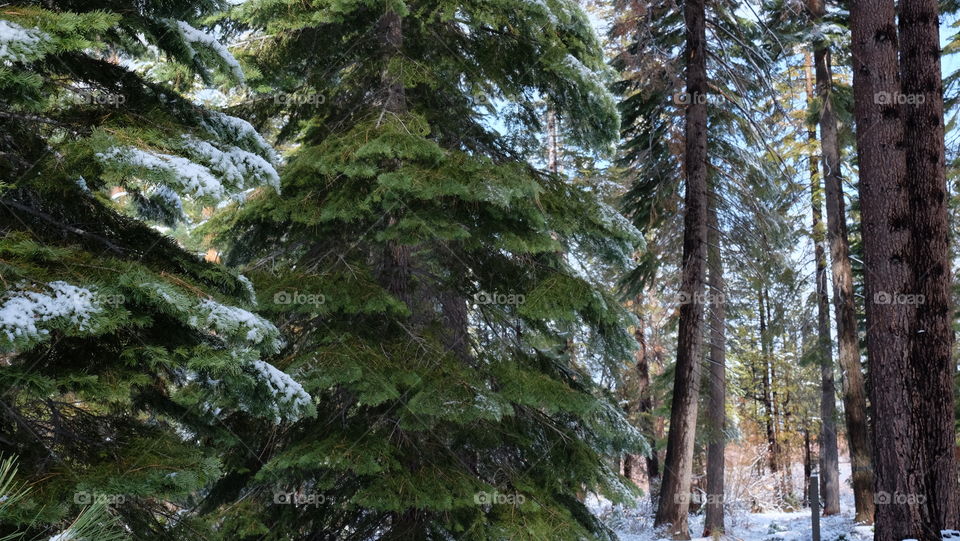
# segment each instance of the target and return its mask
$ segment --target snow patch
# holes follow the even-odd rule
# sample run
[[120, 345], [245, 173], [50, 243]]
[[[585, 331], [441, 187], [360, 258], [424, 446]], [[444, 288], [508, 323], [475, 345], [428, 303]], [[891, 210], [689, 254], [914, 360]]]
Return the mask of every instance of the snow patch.
[[185, 146], [188, 151], [210, 164], [210, 168], [239, 189], [245, 188], [249, 179], [259, 184], [267, 184], [279, 191], [280, 177], [273, 165], [262, 157], [234, 146], [229, 147], [226, 151], [220, 149], [208, 142], [188, 135], [184, 135]]
[[223, 139], [242, 145], [246, 144], [257, 153], [275, 165], [280, 163], [280, 158], [273, 148], [257, 131], [250, 123], [242, 119], [219, 112], [210, 112], [207, 124], [208, 128]]
[[282, 346], [282, 341], [279, 337], [279, 332], [275, 326], [264, 318], [238, 307], [224, 305], [212, 300], [202, 300], [196, 308], [200, 315], [191, 317], [191, 323], [196, 326], [201, 321], [218, 335], [229, 336], [242, 336], [245, 340], [254, 344], [263, 344], [276, 353]]
[[49, 330], [41, 328], [42, 324], [56, 319], [65, 318], [80, 330], [90, 330], [90, 317], [103, 310], [95, 298], [95, 293], [89, 289], [75, 286], [62, 281], [48, 283], [49, 293], [23, 290], [12, 293], [0, 307], [0, 330], [11, 342], [19, 338], [35, 339], [48, 334]]
[[38, 59], [45, 54], [43, 46], [51, 37], [37, 28], [26, 28], [10, 21], [0, 19], [0, 60], [16, 62], [25, 62]]
[[299, 382], [295, 381], [292, 377], [268, 363], [258, 360], [251, 362], [251, 366], [262, 380], [269, 388], [274, 398], [271, 409], [275, 416], [275, 420], [278, 424], [283, 417], [293, 420], [298, 419], [310, 411], [312, 404], [312, 399]]
[[[195, 28], [183, 21], [175, 21], [176, 27], [181, 37], [189, 44], [198, 44], [208, 48], [214, 52], [229, 69], [233, 77], [240, 82], [244, 82], [244, 74], [238, 62], [225, 46], [221, 43], [212, 35]], [[190, 46], [190, 51], [195, 56], [195, 52]]]
[[112, 147], [105, 152], [95, 154], [102, 162], [114, 162], [163, 174], [172, 178], [185, 191], [197, 197], [211, 196], [218, 199], [224, 196], [224, 186], [216, 179], [208, 168], [184, 158], [166, 154], [150, 152], [134, 147]]

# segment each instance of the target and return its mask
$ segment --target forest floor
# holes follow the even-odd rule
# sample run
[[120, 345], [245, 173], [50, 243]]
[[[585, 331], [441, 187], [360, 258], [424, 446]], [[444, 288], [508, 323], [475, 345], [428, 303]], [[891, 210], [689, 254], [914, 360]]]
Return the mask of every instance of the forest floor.
[[[811, 514], [809, 509], [789, 512], [777, 511], [755, 512], [734, 508], [727, 511], [726, 524], [728, 532], [719, 539], [734, 541], [810, 541], [812, 537]], [[633, 507], [612, 506], [609, 501], [593, 497], [588, 500], [588, 506], [614, 530], [622, 541], [658, 541], [669, 538], [661, 530], [653, 528], [654, 507], [648, 497], [644, 497]], [[841, 515], [820, 518], [821, 541], [873, 541], [873, 527], [858, 524], [853, 521], [853, 499], [848, 482], [850, 464], [841, 462]], [[689, 518], [689, 530], [695, 541], [706, 541], [712, 538], [695, 537], [703, 532], [703, 513], [692, 513]]]

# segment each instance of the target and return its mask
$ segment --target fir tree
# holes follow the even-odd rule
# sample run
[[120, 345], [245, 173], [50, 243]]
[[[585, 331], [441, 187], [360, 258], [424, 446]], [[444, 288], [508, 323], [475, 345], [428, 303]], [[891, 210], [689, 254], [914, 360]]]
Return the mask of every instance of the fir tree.
[[193, 531], [183, 511], [222, 471], [216, 448], [237, 443], [234, 426], [255, 415], [280, 423], [314, 413], [312, 400], [294, 380], [261, 360], [284, 344], [274, 324], [250, 312], [256, 304], [247, 280], [223, 268], [206, 264], [113, 203], [104, 190], [113, 187], [139, 195], [146, 208], [163, 208], [169, 218], [184, 218], [182, 207], [208, 204], [276, 179], [269, 147], [246, 122], [187, 102], [169, 85], [152, 82], [132, 70], [144, 55], [159, 55], [197, 77], [212, 77], [207, 61], [237, 79], [240, 65], [214, 37], [180, 19], [194, 19], [221, 6], [213, 2], [63, 2], [9, 4], [0, 9], [0, 136], [0, 351], [0, 453], [18, 461], [21, 481], [31, 488], [0, 514], [1, 532], [30, 539], [46, 535], [58, 540], [87, 538], [104, 512], [120, 522], [113, 532], [141, 539], [181, 538]]
[[[239, 8], [239, 18], [260, 34], [249, 49], [261, 78], [249, 82], [272, 92], [249, 102], [250, 114], [283, 120], [280, 135], [298, 142], [282, 175], [281, 194], [266, 192], [218, 221], [229, 263], [241, 263], [268, 300], [263, 309], [291, 339], [280, 358], [320, 403], [318, 419], [299, 423], [294, 430], [249, 446], [269, 457], [264, 464], [245, 447], [233, 454], [236, 476], [214, 488], [207, 508], [237, 499], [214, 515], [231, 538], [304, 539], [559, 539], [606, 538], [611, 535], [579, 499], [587, 489], [621, 500], [628, 492], [604, 459], [642, 443], [593, 380], [631, 358], [629, 320], [615, 299], [583, 273], [577, 261], [621, 265], [638, 239], [630, 226], [589, 192], [528, 165], [542, 127], [537, 105], [545, 100], [566, 125], [568, 142], [592, 150], [605, 150], [617, 132], [617, 115], [606, 85], [602, 56], [587, 19], [575, 3], [565, 1], [472, 3], [427, 1], [307, 5], [299, 2], [251, 2]], [[317, 506], [282, 505], [291, 499]]]

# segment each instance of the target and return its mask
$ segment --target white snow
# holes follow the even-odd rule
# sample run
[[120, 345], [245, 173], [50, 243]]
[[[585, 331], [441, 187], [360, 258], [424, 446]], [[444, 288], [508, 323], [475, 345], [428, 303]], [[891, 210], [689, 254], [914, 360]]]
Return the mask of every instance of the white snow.
[[259, 155], [244, 150], [234, 146], [229, 147], [226, 151], [220, 149], [209, 142], [184, 134], [185, 148], [191, 153], [208, 163], [211, 169], [216, 172], [238, 189], [246, 187], [248, 183], [267, 184], [279, 191], [280, 177], [273, 165]]
[[182, 157], [146, 151], [135, 147], [112, 147], [105, 152], [95, 154], [102, 162], [115, 162], [163, 174], [171, 178], [175, 182], [186, 192], [198, 197], [210, 196], [218, 199], [223, 197], [224, 189], [222, 185], [214, 176], [208, 168]]
[[212, 300], [201, 300], [196, 309], [199, 314], [191, 317], [191, 321], [197, 326], [201, 321], [218, 335], [227, 336], [233, 336], [242, 335], [245, 340], [254, 344], [264, 344], [275, 352], [282, 346], [282, 341], [279, 337], [279, 332], [275, 326], [264, 318], [238, 307], [224, 305]]
[[195, 28], [183, 21], [175, 21], [175, 25], [182, 38], [189, 44], [198, 44], [206, 47], [213, 51], [229, 69], [234, 78], [241, 82], [244, 82], [244, 75], [240, 65], [233, 55], [229, 52], [227, 48], [212, 35]]
[[[743, 498], [725, 502], [725, 534], [720, 539], [734, 539], [740, 541], [810, 541], [812, 537], [811, 512], [809, 508], [793, 511], [747, 512], [750, 508], [749, 495]], [[621, 541], [667, 541], [671, 536], [667, 530], [652, 527], [655, 508], [648, 494], [641, 496], [633, 506], [613, 506], [609, 500], [590, 494], [585, 502], [591, 512], [605, 521], [615, 532]], [[841, 514], [820, 518], [821, 539], [828, 541], [844, 540], [851, 541], [873, 541], [873, 526], [854, 523], [853, 498], [849, 483], [850, 471], [849, 461], [840, 463], [841, 477]], [[702, 513], [690, 513], [688, 527], [693, 541], [712, 541], [711, 537], [702, 537], [704, 517]]]
[[0, 60], [18, 62], [24, 62], [40, 58], [45, 54], [42, 45], [50, 39], [49, 35], [36, 28], [26, 28], [10, 21], [0, 19]]
[[242, 119], [215, 111], [210, 113], [207, 124], [210, 129], [222, 138], [240, 145], [246, 143], [260, 155], [268, 160], [273, 164], [279, 164], [279, 157], [273, 148], [257, 131], [250, 123]]
[[239, 273], [238, 279], [243, 285], [247, 292], [249, 301], [256, 305], [257, 303], [256, 293], [252, 282], [245, 276]]
[[156, 196], [161, 202], [176, 213], [181, 214], [183, 213], [183, 204], [179, 195], [166, 185], [157, 185], [148, 190], [148, 195]]
[[0, 330], [11, 342], [20, 337], [37, 338], [50, 332], [46, 329], [41, 328], [43, 323], [64, 317], [81, 330], [88, 330], [90, 317], [103, 309], [96, 301], [94, 292], [89, 289], [72, 285], [62, 281], [48, 283], [49, 292], [22, 290], [11, 293], [0, 307]]
[[275, 419], [278, 424], [283, 416], [293, 420], [300, 418], [312, 406], [312, 399], [302, 386], [290, 376], [268, 363], [256, 359], [250, 364], [271, 390], [274, 400], [271, 409], [275, 415]]
[[50, 537], [48, 541], [82, 541], [78, 538], [75, 535], [69, 528], [54, 536]]

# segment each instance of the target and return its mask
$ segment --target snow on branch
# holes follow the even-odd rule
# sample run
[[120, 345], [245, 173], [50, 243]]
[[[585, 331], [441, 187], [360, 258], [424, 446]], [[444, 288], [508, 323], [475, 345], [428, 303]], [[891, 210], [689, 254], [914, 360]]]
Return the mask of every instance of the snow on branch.
[[146, 151], [135, 147], [112, 147], [105, 152], [95, 154], [103, 162], [112, 162], [150, 171], [154, 173], [166, 176], [179, 185], [182, 190], [196, 197], [203, 197], [207, 196], [219, 199], [224, 196], [224, 187], [214, 176], [208, 168], [182, 157]]
[[[233, 55], [229, 52], [227, 48], [212, 35], [195, 28], [189, 24], [183, 21], [172, 21], [184, 41], [189, 45], [198, 44], [207, 48], [214, 52], [228, 69], [233, 77], [240, 82], [244, 82], [244, 75], [240, 65]], [[196, 53], [192, 47], [188, 48], [195, 57]]]
[[208, 142], [188, 135], [183, 135], [187, 150], [203, 161], [209, 164], [210, 168], [239, 189], [255, 184], [267, 184], [279, 191], [280, 177], [273, 165], [259, 155], [246, 151], [235, 146], [228, 147], [225, 152]]
[[50, 292], [23, 290], [8, 293], [6, 299], [0, 307], [0, 332], [11, 342], [21, 339], [32, 340], [40, 339], [49, 334], [49, 330], [42, 327], [56, 320], [66, 320], [73, 326], [82, 331], [90, 330], [90, 320], [93, 315], [102, 311], [102, 306], [97, 302], [95, 292], [89, 289], [72, 285], [62, 281], [55, 281], [46, 285]]
[[311, 413], [313, 405], [311, 396], [303, 389], [302, 385], [287, 374], [270, 364], [260, 360], [255, 360], [250, 365], [256, 373], [257, 378], [269, 388], [273, 398], [270, 408], [274, 414], [277, 424], [284, 417], [295, 420]]
[[256, 153], [275, 165], [279, 164], [279, 157], [273, 148], [257, 131], [250, 123], [242, 119], [225, 114], [221, 112], [214, 111], [209, 113], [206, 124], [208, 128], [221, 139]]
[[10, 21], [0, 19], [0, 60], [19, 62], [24, 62], [37, 59], [43, 56], [45, 52], [43, 45], [49, 42], [51, 36], [35, 28], [25, 28]]
[[279, 351], [283, 343], [279, 336], [279, 332], [275, 326], [265, 319], [242, 308], [225, 305], [208, 299], [200, 301], [196, 308], [197, 314], [191, 317], [191, 323], [195, 326], [204, 325], [219, 336], [239, 338], [256, 345], [263, 345], [273, 352]]

